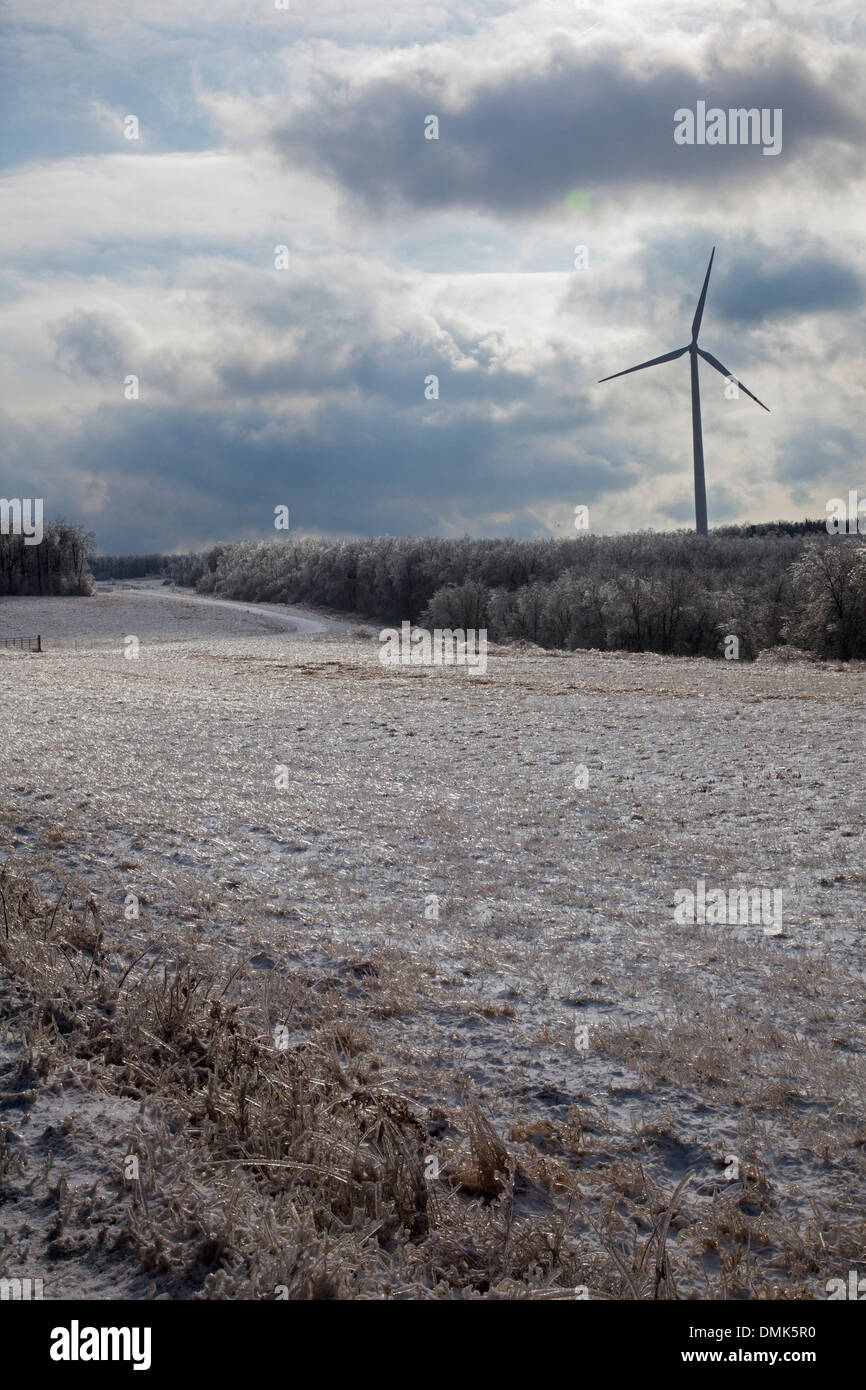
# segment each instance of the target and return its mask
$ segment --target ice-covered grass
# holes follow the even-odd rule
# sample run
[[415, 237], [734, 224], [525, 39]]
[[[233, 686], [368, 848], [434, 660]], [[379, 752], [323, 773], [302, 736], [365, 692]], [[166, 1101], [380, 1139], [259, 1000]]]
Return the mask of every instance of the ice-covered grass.
[[[240, 962], [279, 993], [298, 973], [324, 990], [352, 1035], [347, 1053], [372, 1085], [403, 1098], [427, 1133], [429, 1155], [460, 1132], [467, 1105], [477, 1102], [513, 1153], [558, 1164], [564, 1176], [547, 1189], [517, 1178], [512, 1196], [518, 1215], [555, 1207], [567, 1188], [572, 1202], [571, 1228], [594, 1289], [629, 1293], [616, 1254], [633, 1273], [658, 1213], [687, 1174], [667, 1248], [680, 1291], [696, 1296], [824, 1294], [826, 1282], [862, 1266], [864, 1192], [863, 811], [855, 760], [864, 732], [864, 673], [815, 664], [754, 665], [607, 654], [492, 653], [483, 678], [458, 669], [382, 669], [375, 642], [307, 614], [320, 632], [291, 631], [284, 617], [140, 588], [84, 600], [2, 600], [0, 634], [21, 625], [79, 643], [79, 650], [50, 643], [44, 655], [0, 654], [4, 800], [0, 847], [51, 892], [64, 874], [95, 893], [110, 931], [131, 950], [138, 938]], [[677, 923], [673, 896], [703, 880], [710, 889], [781, 889], [784, 928]], [[140, 636], [138, 660], [121, 655], [124, 636]], [[287, 1016], [292, 1047], [303, 1042], [304, 1024]], [[138, 921], [123, 918], [132, 894], [141, 903]]]

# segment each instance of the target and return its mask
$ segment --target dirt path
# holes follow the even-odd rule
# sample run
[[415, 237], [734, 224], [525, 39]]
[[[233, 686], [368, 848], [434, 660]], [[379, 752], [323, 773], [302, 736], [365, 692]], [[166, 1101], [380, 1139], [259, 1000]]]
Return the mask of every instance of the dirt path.
[[191, 591], [164, 587], [160, 580], [99, 583], [92, 597], [0, 597], [0, 638], [42, 635], [45, 648], [116, 646], [119, 651], [126, 637], [136, 635], [143, 644], [239, 639], [279, 634], [295, 638], [340, 637], [352, 626], [341, 620], [286, 605], [246, 603], [195, 594]]
[[[271, 620], [275, 629], [307, 636], [319, 634], [339, 635], [347, 631], [347, 623], [328, 617], [314, 614], [308, 610], [295, 606], [249, 603], [195, 594], [188, 590], [163, 587], [160, 581], [138, 581], [110, 586], [115, 590], [119, 589], [139, 601], [179, 601], [187, 605], [225, 611], [234, 614], [248, 614], [256, 620], [251, 629], [260, 628], [262, 619]], [[103, 585], [98, 585], [98, 591], [105, 591]]]

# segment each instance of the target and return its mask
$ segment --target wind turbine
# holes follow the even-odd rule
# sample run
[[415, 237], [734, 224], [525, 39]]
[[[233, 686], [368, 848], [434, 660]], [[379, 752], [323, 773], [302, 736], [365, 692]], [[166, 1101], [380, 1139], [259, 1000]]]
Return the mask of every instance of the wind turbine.
[[686, 346], [600, 380], [605, 381], [679, 358], [687, 352], [690, 354], [693, 445], [694, 463], [696, 533], [706, 535], [708, 530], [698, 368], [698, 354], [766, 411], [770, 410], [750, 391], [715, 357], [698, 346], [697, 340], [700, 329], [715, 250], [713, 246], [709, 263], [692, 326], [692, 341]]

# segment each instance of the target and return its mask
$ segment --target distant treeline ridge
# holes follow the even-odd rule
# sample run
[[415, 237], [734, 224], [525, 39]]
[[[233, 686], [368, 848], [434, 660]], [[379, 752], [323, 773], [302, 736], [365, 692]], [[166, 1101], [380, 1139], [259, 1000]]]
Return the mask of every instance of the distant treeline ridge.
[[491, 641], [503, 643], [524, 639], [548, 648], [592, 648], [712, 656], [723, 655], [726, 636], [737, 636], [741, 658], [753, 658], [766, 649], [787, 645], [843, 660], [866, 657], [866, 537], [828, 535], [823, 521], [721, 528], [702, 538], [690, 532], [595, 536], [590, 534], [566, 540], [463, 540], [393, 538], [358, 540], [287, 539], [217, 545], [200, 555], [125, 557], [97, 561], [94, 573], [125, 577], [157, 572], [206, 594], [246, 601], [312, 604], [394, 625], [406, 620], [431, 628], [486, 628]]

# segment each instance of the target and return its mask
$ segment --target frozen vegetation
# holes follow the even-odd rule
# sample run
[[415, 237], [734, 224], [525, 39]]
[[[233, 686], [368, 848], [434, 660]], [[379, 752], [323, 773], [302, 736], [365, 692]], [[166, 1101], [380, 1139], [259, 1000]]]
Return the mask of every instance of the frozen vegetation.
[[[375, 634], [310, 612], [215, 602], [153, 586], [114, 585], [91, 598], [2, 600], [0, 636], [41, 630], [45, 653], [0, 652], [5, 938], [4, 1026], [0, 1039], [0, 1179], [6, 1184], [0, 1273], [47, 1272], [46, 1296], [249, 1296], [544, 1297], [826, 1297], [826, 1285], [863, 1261], [864, 1187], [863, 801], [856, 759], [864, 734], [864, 670], [855, 663], [710, 661], [646, 654], [492, 647], [487, 671], [381, 667]], [[675, 904], [702, 881], [706, 892], [743, 888], [781, 891], [782, 920], [684, 921]], [[127, 1155], [140, 1156], [141, 1177], [124, 1178]]]
[[[720, 528], [707, 537], [688, 533], [584, 534], [569, 540], [386, 538], [334, 541], [306, 538], [218, 545], [201, 555], [163, 557], [162, 566], [176, 582], [222, 598], [325, 605], [341, 612], [398, 623], [405, 619], [429, 627], [486, 629], [496, 642], [523, 640], [562, 650], [597, 649], [695, 656], [722, 656], [727, 636], [736, 633], [742, 659], [785, 643], [844, 660], [866, 658], [866, 540], [836, 520], [832, 535], [821, 522], [781, 523], [757, 527]], [[119, 557], [95, 564], [120, 576], [134, 577], [136, 557]]]

